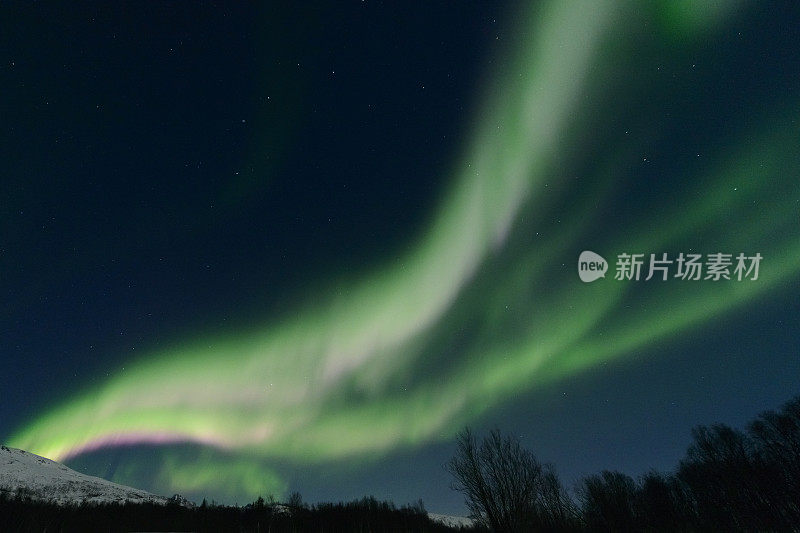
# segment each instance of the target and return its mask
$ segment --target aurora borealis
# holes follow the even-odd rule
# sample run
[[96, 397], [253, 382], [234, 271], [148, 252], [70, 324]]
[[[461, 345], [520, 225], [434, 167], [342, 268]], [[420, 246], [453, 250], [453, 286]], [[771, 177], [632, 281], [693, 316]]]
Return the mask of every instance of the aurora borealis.
[[[790, 22], [797, 12], [777, 13], [734, 2], [701, 9], [691, 2], [640, 4], [607, 1], [504, 6], [500, 23], [476, 13], [476, 36], [488, 25], [504, 37], [474, 68], [482, 81], [470, 80], [472, 107], [461, 112], [450, 153], [408, 179], [437, 184], [441, 193], [416, 213], [413, 229], [397, 242], [365, 245], [350, 269], [310, 253], [312, 268], [302, 263], [285, 305], [246, 305], [222, 327], [203, 327], [186, 319], [175, 336], [161, 323], [153, 334], [170, 342], [149, 343], [146, 327], [121, 356], [111, 343], [89, 369], [78, 355], [71, 366], [87, 373], [28, 409], [24, 399], [5, 406], [25, 414], [0, 428], [5, 443], [60, 461], [102, 464], [116, 452], [114, 480], [154, 491], [236, 499], [305, 488], [284, 474], [293, 468], [324, 471], [339, 463], [380, 470], [381, 461], [447, 444], [464, 424], [493, 424], [494, 414], [540, 395], [627, 363], [649, 380], [641, 360], [660, 356], [686, 339], [716, 338], [735, 322], [732, 345], [758, 338], [747, 326], [760, 308], [780, 323], [782, 356], [767, 364], [767, 354], [754, 354], [740, 369], [769, 364], [790, 383], [764, 379], [752, 388], [770, 391], [752, 404], [796, 395], [800, 377], [797, 357], [800, 185], [798, 49]], [[311, 213], [321, 205], [276, 194], [275, 182], [295, 179], [291, 165], [266, 164], [258, 153], [278, 151], [275, 129], [291, 129], [296, 102], [282, 111], [261, 113], [253, 129], [244, 135], [255, 184], [239, 179], [239, 171], [202, 177], [215, 187], [227, 178], [237, 193], [218, 195], [214, 209], [230, 211], [210, 240], [211, 254], [231, 272], [250, 247], [261, 249], [246, 265], [254, 270], [285, 253], [269, 241], [282, 228], [269, 228], [258, 242], [228, 237], [242, 231], [248, 238], [272, 204], [297, 202]], [[616, 281], [612, 275], [588, 285], [579, 281], [574, 267], [581, 250], [595, 250], [612, 262], [617, 253], [761, 253], [763, 260], [758, 281]], [[196, 212], [164, 233], [123, 243], [123, 271], [151, 268], [137, 256], [156, 258], [181, 238], [203, 244], [205, 231]], [[66, 233], [70, 243], [93, 231], [109, 232], [144, 204], [165, 202], [146, 189], [129, 205], [126, 195], [134, 180], [117, 182], [124, 198], [108, 220], [85, 220]], [[7, 287], [54, 273], [42, 264], [32, 271], [11, 269], [18, 245], [37, 247], [36, 239], [22, 233], [3, 245]], [[217, 281], [210, 299], [228, 301], [224, 309], [237, 309], [238, 284]], [[731, 366], [730, 346], [698, 342], [708, 360]], [[140, 276], [139, 285], [164, 274], [173, 282], [198, 274], [188, 266], [180, 266]], [[37, 306], [19, 295], [4, 316], [35, 317]], [[3, 210], [4, 226], [10, 227], [29, 208], [10, 204]], [[104, 169], [125, 168], [127, 158], [149, 157], [135, 151], [104, 162]], [[48, 189], [53, 195], [73, 178], [93, 187], [95, 177], [79, 173]], [[2, 388], [33, 399], [45, 393], [9, 383]], [[40, 354], [42, 364], [22, 363], [26, 373], [46, 372], [49, 354]], [[507, 430], [535, 434], [538, 430], [511, 417]], [[252, 75], [253, 91], [263, 91], [271, 70]], [[733, 390], [720, 390], [715, 402], [735, 404]], [[390, 226], [399, 207], [386, 204], [381, 210]], [[22, 330], [29, 334], [46, 325], [31, 317]], [[350, 228], [334, 235], [340, 245], [354, 238]], [[157, 163], [153, 181], [173, 179]], [[110, 324], [94, 332], [100, 339], [115, 335]], [[355, 175], [353, 181], [379, 182], [379, 175]], [[82, 269], [77, 261], [61, 267], [73, 276]], [[336, 136], [359, 125], [336, 122]], [[104, 323], [103, 309], [90, 309], [93, 322]], [[300, 232], [286, 239], [298, 247], [306, 245]], [[329, 178], [322, 171], [309, 179], [310, 187]], [[656, 391], [643, 403], [680, 391]], [[54, 320], [69, 331], [70, 313]], [[257, 60], [236, 67], [260, 72]], [[407, 39], [423, 23], [412, 17]], [[557, 411], [544, 402], [526, 410]], [[342, 157], [358, 159], [358, 145]], [[49, 286], [69, 285], [69, 274]], [[425, 142], [407, 151], [433, 150]], [[72, 209], [55, 199], [55, 211]], [[240, 199], [261, 192], [257, 203]], [[267, 14], [256, 22], [272, 28]], [[58, 158], [47, 171], [59, 173]], [[254, 291], [269, 298], [268, 286]], [[114, 255], [112, 247], [92, 253]], [[371, 233], [368, 223], [354, 231]]]

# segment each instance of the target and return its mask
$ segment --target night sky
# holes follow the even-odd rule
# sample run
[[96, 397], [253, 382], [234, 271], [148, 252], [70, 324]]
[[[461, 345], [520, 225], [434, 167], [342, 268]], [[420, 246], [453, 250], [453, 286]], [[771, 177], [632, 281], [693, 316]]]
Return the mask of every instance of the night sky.
[[[370, 494], [402, 504], [422, 498], [430, 511], [458, 514], [467, 512], [442, 466], [455, 451], [454, 436], [464, 425], [513, 433], [544, 462], [553, 462], [566, 485], [605, 468], [635, 475], [677, 465], [697, 424], [741, 424], [800, 393], [800, 9], [796, 3], [590, 2], [378, 2], [368, 1], [289, 3], [149, 2], [0, 4], [0, 297], [0, 441], [150, 492], [244, 504], [261, 495], [300, 492], [307, 501], [339, 501]], [[679, 254], [732, 254], [728, 280], [676, 278]], [[606, 277], [585, 284], [578, 276], [578, 256], [588, 249], [608, 260]], [[614, 279], [619, 254], [645, 254], [641, 279]], [[736, 279], [738, 254], [762, 257], [757, 278]], [[672, 260], [667, 278], [646, 279], [651, 254]]]

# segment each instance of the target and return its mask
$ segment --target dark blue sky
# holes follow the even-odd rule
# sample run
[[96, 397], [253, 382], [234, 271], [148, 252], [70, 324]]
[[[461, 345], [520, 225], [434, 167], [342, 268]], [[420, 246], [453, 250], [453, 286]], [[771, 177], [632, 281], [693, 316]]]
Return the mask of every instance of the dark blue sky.
[[[444, 4], [423, 10], [395, 5], [369, 4], [250, 7], [234, 4], [130, 3], [123, 6], [7, 6], [3, 33], [4, 139], [3, 264], [4, 320], [15, 325], [2, 338], [14, 387], [40, 392], [19, 394], [26, 406], [105, 369], [111, 358], [128, 359], [130, 352], [199, 328], [225, 328], [227, 319], [241, 320], [279, 308], [310, 280], [333, 277], [354, 268], [362, 270], [414, 234], [443, 191], [441, 176], [468, 116], [482, 64], [490, 58], [502, 6], [482, 3], [454, 10]], [[47, 373], [30, 372], [42, 365]]]
[[[313, 306], [315, 289], [363, 276], [410, 248], [423, 234], [452, 186], [451, 172], [481, 118], [476, 113], [504, 56], [525, 38], [515, 26], [517, 7], [500, 2], [383, 3], [366, 1], [292, 4], [192, 3], [5, 3], [0, 6], [0, 153], [3, 161], [0, 198], [0, 437], [4, 438], [74, 393], [100, 386], [124, 364], [196, 335], [235, 334], [296, 307], [298, 300]], [[599, 176], [614, 162], [613, 200], [584, 214], [600, 218], [564, 256], [571, 261], [583, 247], [611, 246], [632, 231], [662, 232], [676, 220], [648, 216], [689, 202], [706, 162], [686, 158], [691, 151], [724, 159], [748, 150], [772, 116], [777, 129], [798, 130], [790, 111], [800, 95], [800, 12], [789, 4], [776, 3], [734, 16], [725, 25], [692, 38], [659, 39], [656, 27], [638, 27], [622, 44], [608, 46], [589, 77], [608, 94], [590, 103], [569, 127], [575, 141], [552, 180]], [[481, 431], [494, 426], [520, 436], [542, 461], [554, 462], [568, 486], [579, 476], [607, 468], [638, 474], [652, 468], [669, 469], [682, 457], [693, 425], [718, 421], [738, 425], [800, 393], [800, 287], [796, 271], [775, 290], [679, 333], [644, 344], [627, 356], [505, 398], [471, 421]], [[310, 464], [276, 461], [278, 473], [309, 500], [339, 500], [370, 494], [402, 504], [422, 497], [431, 511], [464, 512], [441, 466], [454, 450], [451, 440], [434, 439], [381, 456]], [[787, 142], [776, 149], [789, 159], [780, 175], [751, 175], [762, 184], [750, 209], [729, 212], [729, 221], [758, 228], [767, 202], [798, 190], [797, 142]], [[515, 228], [514, 246], [535, 250], [538, 231], [555, 233], [584, 197], [580, 190], [564, 195]], [[799, 236], [796, 207], [792, 218], [748, 242], [748, 254]], [[463, 343], [472, 344], [469, 328], [488, 328], [484, 315], [452, 314], [446, 321], [464, 320]], [[458, 357], [457, 345], [445, 356], [418, 364], [417, 373], [437, 372]], [[660, 251], [681, 252], [692, 242], [717, 243], [700, 230]], [[478, 283], [520, 256], [499, 254]], [[113, 461], [100, 453], [98, 461], [79, 464], [103, 475]], [[631, 55], [626, 46], [641, 43]]]

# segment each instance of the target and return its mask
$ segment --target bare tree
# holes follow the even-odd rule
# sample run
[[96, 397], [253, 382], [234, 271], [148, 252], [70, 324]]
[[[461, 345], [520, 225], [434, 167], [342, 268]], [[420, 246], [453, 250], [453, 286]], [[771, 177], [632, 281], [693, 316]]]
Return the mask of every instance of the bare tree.
[[775, 513], [780, 513], [788, 524], [800, 524], [800, 395], [783, 406], [778, 412], [768, 411], [763, 413], [749, 425], [748, 432], [755, 445], [755, 460], [759, 468], [759, 476], [761, 480], [762, 491], [768, 495], [770, 508]]
[[751, 530], [774, 530], [771, 521], [777, 516], [768, 499], [771, 490], [768, 484], [762, 483], [760, 475], [766, 473], [756, 459], [753, 441], [749, 436], [724, 424], [716, 424], [710, 427], [700, 426], [691, 430], [694, 440], [680, 464], [677, 473], [678, 478], [690, 489], [698, 514], [707, 524], [720, 529]]
[[551, 466], [542, 466], [532, 453], [522, 447], [517, 439], [509, 436], [502, 436], [498, 430], [493, 430], [479, 445], [471, 429], [467, 428], [458, 436], [457, 454], [444, 466], [456, 478], [452, 488], [463, 493], [469, 509], [474, 516], [484, 521], [493, 530], [499, 532], [531, 531], [539, 528], [562, 529], [573, 516], [571, 503]]
[[635, 531], [635, 525], [634, 503], [636, 499], [637, 489], [636, 484], [631, 477], [622, 472], [606, 471], [585, 477], [577, 489], [578, 496], [582, 506], [582, 513], [585, 524], [589, 530], [604, 531]]

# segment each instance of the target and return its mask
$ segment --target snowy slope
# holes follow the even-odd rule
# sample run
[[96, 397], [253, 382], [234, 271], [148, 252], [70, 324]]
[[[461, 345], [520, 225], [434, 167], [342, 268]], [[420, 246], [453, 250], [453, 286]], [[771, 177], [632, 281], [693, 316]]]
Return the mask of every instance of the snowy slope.
[[0, 446], [0, 493], [15, 494], [21, 490], [33, 498], [51, 501], [61, 504], [79, 504], [83, 502], [96, 503], [110, 503], [130, 501], [134, 503], [151, 502], [165, 505], [169, 500], [163, 497], [154, 495], [145, 491], [113, 483], [103, 479], [82, 474], [56, 462], [22, 450]]
[[428, 515], [431, 520], [449, 527], [456, 528], [470, 528], [475, 525], [475, 521], [471, 518], [459, 516], [444, 515], [429, 512]]

